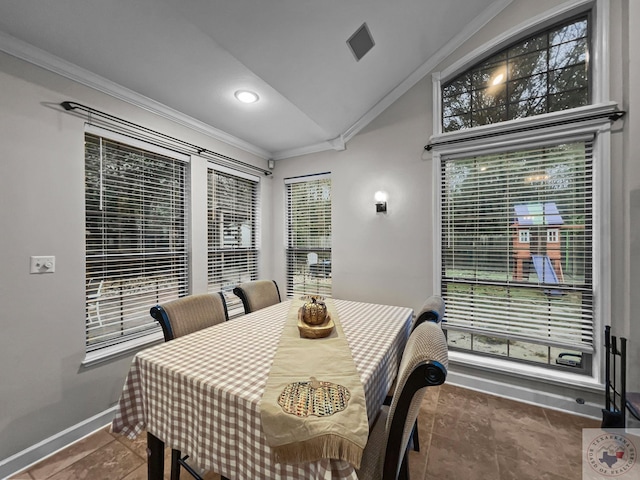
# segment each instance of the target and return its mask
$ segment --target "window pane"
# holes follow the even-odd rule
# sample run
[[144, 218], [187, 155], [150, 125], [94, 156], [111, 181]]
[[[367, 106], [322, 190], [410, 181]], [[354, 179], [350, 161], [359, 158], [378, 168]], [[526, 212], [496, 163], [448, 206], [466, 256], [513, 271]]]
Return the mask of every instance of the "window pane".
[[586, 19], [582, 19], [565, 26], [552, 30], [549, 35], [550, 41], [550, 45], [556, 45], [581, 38], [586, 38], [587, 34], [588, 24]]
[[[580, 89], [584, 92], [588, 86], [588, 73], [585, 64], [579, 64], [577, 65], [558, 70], [552, 71], [549, 73], [550, 93], [556, 93], [569, 90]], [[581, 92], [579, 95], [581, 99], [586, 96]]]
[[505, 61], [500, 62], [495, 62], [484, 65], [478, 69], [474, 69], [472, 76], [472, 83], [473, 89], [482, 89], [495, 84], [494, 81], [497, 83], [503, 82], [506, 78], [507, 65]]
[[[474, 157], [442, 159], [442, 294], [447, 304], [446, 329], [473, 333], [472, 350], [495, 355], [518, 356], [517, 341], [545, 346], [573, 346], [576, 350], [591, 351], [593, 340], [593, 302], [591, 264], [592, 185], [591, 142], [578, 142]], [[530, 349], [528, 360], [537, 361], [537, 349]], [[462, 342], [462, 338], [453, 336], [451, 341]]]
[[507, 114], [507, 110], [506, 105], [501, 105], [494, 108], [489, 108], [481, 110], [475, 111], [473, 113], [472, 121], [474, 125], [483, 125], [497, 122], [506, 120]]
[[503, 356], [508, 356], [508, 341], [502, 338], [474, 334], [472, 339], [473, 343], [473, 351], [486, 353], [494, 355]]
[[448, 117], [444, 118], [443, 123], [443, 130], [447, 132], [459, 130], [465, 128], [469, 128], [472, 126], [471, 121], [471, 114], [463, 115]]
[[242, 302], [231, 290], [240, 283], [258, 279], [258, 272], [259, 184], [257, 180], [244, 178], [225, 172], [218, 171], [215, 167], [209, 167], [208, 175], [208, 291], [212, 293], [222, 291], [225, 297], [230, 317], [244, 313]]
[[549, 69], [557, 69], [581, 63], [585, 63], [587, 59], [587, 44], [586, 39], [581, 39], [575, 41], [558, 45], [550, 48], [549, 55]]
[[[482, 61], [466, 72], [448, 82], [442, 88], [442, 127], [444, 132], [448, 132], [587, 105], [590, 101], [589, 74], [589, 55], [588, 20], [585, 16], [527, 38]], [[571, 95], [556, 96], [556, 93], [571, 91]], [[507, 103], [506, 111], [501, 107]]]
[[503, 85], [495, 87], [482, 89], [474, 92], [473, 97], [473, 102], [472, 102], [474, 113], [479, 110], [487, 109], [487, 108], [503, 106], [506, 104], [506, 90]]
[[160, 302], [176, 298], [186, 293], [187, 275], [186, 222], [187, 217], [185, 184], [186, 164], [182, 161], [118, 143], [88, 133], [85, 138], [86, 256], [86, 335], [87, 349], [92, 350], [124, 341], [158, 329], [158, 325], [149, 314], [150, 307]]
[[456, 97], [463, 94], [470, 92], [471, 88], [471, 84], [469, 74], [464, 74], [464, 75], [453, 81], [443, 87], [443, 96], [450, 97]]
[[510, 80], [514, 80], [527, 77], [531, 77], [533, 75], [543, 73], [547, 71], [547, 51], [544, 50], [514, 58], [509, 63], [509, 76]]
[[462, 115], [469, 113], [471, 110], [471, 93], [463, 93], [457, 97], [452, 99], [444, 106], [443, 115], [446, 117]]
[[531, 98], [515, 103], [509, 105], [509, 109], [510, 119], [520, 118], [547, 113], [547, 97], [543, 96], [544, 97], [537, 97]]
[[289, 295], [310, 294], [331, 295], [331, 273], [332, 269], [331, 246], [332, 231], [331, 222], [331, 179], [324, 176], [317, 179], [311, 178], [286, 184], [287, 202], [287, 236], [288, 240], [287, 255], [287, 274]]
[[512, 47], [508, 51], [508, 57], [513, 58], [522, 55], [546, 49], [547, 47], [547, 41], [548, 37], [546, 33], [530, 38]]
[[511, 103], [515, 103], [535, 97], [541, 97], [547, 94], [547, 74], [543, 73], [529, 77], [525, 77], [518, 80], [509, 82], [508, 86], [509, 92], [509, 100]]
[[558, 111], [577, 107], [587, 105], [587, 89], [585, 88], [554, 94], [549, 96], [549, 111]]

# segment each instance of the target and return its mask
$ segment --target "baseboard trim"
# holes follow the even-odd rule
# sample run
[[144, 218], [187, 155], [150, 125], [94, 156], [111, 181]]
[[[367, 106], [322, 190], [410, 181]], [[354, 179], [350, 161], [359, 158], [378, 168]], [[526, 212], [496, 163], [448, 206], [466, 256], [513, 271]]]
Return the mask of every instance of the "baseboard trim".
[[14, 474], [27, 468], [43, 459], [52, 455], [62, 449], [83, 438], [108, 424], [113, 420], [117, 405], [62, 431], [36, 444], [1, 461], [0, 462], [0, 478], [5, 479]]
[[602, 406], [589, 395], [582, 403], [578, 403], [575, 396], [541, 391], [526, 387], [514, 385], [513, 383], [503, 382], [454, 371], [448, 371], [446, 383], [478, 391], [484, 393], [498, 396], [529, 404], [595, 419], [600, 419]]

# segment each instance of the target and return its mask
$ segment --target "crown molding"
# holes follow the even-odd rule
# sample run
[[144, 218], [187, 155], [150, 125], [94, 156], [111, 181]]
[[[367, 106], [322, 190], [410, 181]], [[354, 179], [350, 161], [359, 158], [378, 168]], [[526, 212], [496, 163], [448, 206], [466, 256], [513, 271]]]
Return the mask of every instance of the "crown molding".
[[278, 151], [273, 154], [272, 159], [279, 160], [300, 156], [321, 152], [331, 150], [336, 150], [338, 151], [346, 149], [346, 147], [342, 148], [336, 148], [336, 146], [332, 144], [330, 140], [311, 145]]
[[160, 103], [117, 84], [5, 33], [0, 31], [0, 50], [6, 53], [123, 101], [215, 139], [264, 159], [282, 159], [330, 150], [341, 151], [345, 149], [346, 143], [363, 129], [423, 78], [452, 53], [511, 3], [514, 0], [496, 0], [443, 47], [377, 103], [341, 135], [333, 139], [307, 146], [274, 152], [270, 152], [202, 122]]
[[436, 66], [450, 55], [510, 4], [514, 0], [496, 0], [486, 9], [423, 64], [377, 103], [341, 135], [337, 137], [340, 141], [333, 139], [310, 146], [276, 152], [272, 155], [274, 159], [281, 159], [329, 150], [341, 151], [346, 149], [345, 144], [376, 118], [385, 110], [433, 70]]
[[423, 64], [411, 74], [401, 83], [389, 93], [347, 130], [342, 136], [346, 143], [364, 128], [387, 108], [414, 86], [434, 69], [438, 64], [444, 60], [469, 39], [510, 4], [514, 1], [512, 0], [496, 0], [486, 9], [448, 42]]
[[0, 50], [8, 54], [98, 91], [147, 111], [229, 145], [240, 149], [266, 160], [273, 157], [270, 152], [189, 116], [104, 78], [3, 32], [0, 32]]

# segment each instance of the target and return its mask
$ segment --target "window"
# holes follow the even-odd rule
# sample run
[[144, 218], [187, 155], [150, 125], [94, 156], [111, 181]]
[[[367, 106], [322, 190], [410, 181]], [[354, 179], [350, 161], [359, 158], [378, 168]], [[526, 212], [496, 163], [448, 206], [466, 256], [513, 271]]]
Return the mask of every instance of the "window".
[[209, 165], [208, 175], [208, 292], [224, 291], [230, 316], [238, 315], [244, 312], [241, 301], [233, 294], [232, 289], [240, 283], [257, 279], [258, 275], [259, 189], [259, 177], [228, 170], [218, 166]]
[[592, 199], [593, 167], [591, 140], [577, 140], [570, 143], [544, 144], [534, 148], [516, 149], [482, 155], [442, 158], [442, 293], [447, 304], [448, 338], [450, 346], [536, 363], [554, 365], [561, 354], [578, 356], [593, 350]]
[[186, 157], [132, 140], [124, 140], [114, 135], [88, 133], [85, 137], [86, 266], [86, 344], [88, 352], [128, 342], [159, 331], [159, 326], [149, 314], [150, 306], [185, 295], [188, 287], [186, 230], [187, 210], [186, 174], [187, 170]]
[[287, 202], [287, 285], [289, 295], [312, 294], [331, 295], [331, 273], [332, 269], [331, 246], [331, 174], [285, 179]]
[[587, 15], [574, 19], [527, 38], [505, 49], [483, 61], [445, 84], [442, 89], [442, 116], [443, 132], [449, 132], [524, 117], [573, 108], [589, 104], [589, 25]]
[[[430, 146], [439, 182], [440, 243], [436, 261], [440, 266], [440, 291], [447, 304], [444, 327], [454, 358], [458, 352], [477, 355], [473, 358], [460, 354], [460, 361], [479, 362], [503, 371], [534, 373], [536, 366], [556, 370], [550, 377], [563, 380], [562, 371], [599, 377], [599, 370], [593, 362], [603, 319], [609, 318], [610, 268], [606, 261], [609, 244], [609, 230], [605, 215], [609, 204], [610, 123], [620, 114], [615, 103], [608, 100], [608, 78], [606, 40], [607, 2], [594, 2], [595, 13], [560, 8], [534, 20], [544, 25], [534, 34], [518, 35], [516, 43], [482, 46], [441, 73], [433, 75], [437, 85], [434, 105], [440, 105]], [[532, 32], [534, 24], [519, 26], [520, 32]]]

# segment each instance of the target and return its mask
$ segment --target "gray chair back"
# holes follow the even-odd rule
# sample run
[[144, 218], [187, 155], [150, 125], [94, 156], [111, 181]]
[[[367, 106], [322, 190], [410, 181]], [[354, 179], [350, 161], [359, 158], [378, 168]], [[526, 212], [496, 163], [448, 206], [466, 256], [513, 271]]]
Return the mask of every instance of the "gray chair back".
[[255, 311], [281, 302], [281, 299], [278, 287], [275, 281], [271, 280], [259, 280], [242, 283], [232, 290], [241, 300], [244, 307], [245, 313], [250, 313]]
[[186, 296], [151, 308], [150, 315], [159, 322], [163, 330], [165, 341], [171, 340], [228, 320], [228, 313], [225, 300], [221, 292], [215, 294], [199, 294]]
[[383, 406], [380, 415], [371, 431], [358, 474], [359, 478], [366, 478], [370, 480], [394, 480], [408, 478], [407, 452], [410, 439], [427, 387], [440, 385], [445, 382], [448, 365], [448, 349], [445, 336], [439, 324], [431, 322], [424, 322], [416, 327], [410, 335], [402, 357], [397, 380], [397, 385], [390, 407]]

